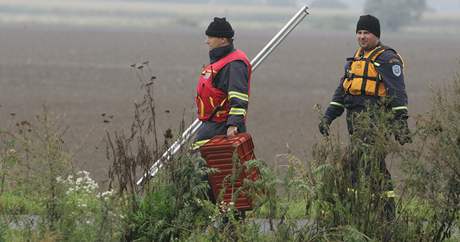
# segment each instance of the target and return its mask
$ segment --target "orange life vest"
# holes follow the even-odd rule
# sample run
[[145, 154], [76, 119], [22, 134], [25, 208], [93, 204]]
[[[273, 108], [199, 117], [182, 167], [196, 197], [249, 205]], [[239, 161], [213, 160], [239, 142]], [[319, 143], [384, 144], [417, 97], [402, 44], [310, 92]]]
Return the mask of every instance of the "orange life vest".
[[349, 64], [344, 77], [343, 86], [345, 92], [352, 95], [359, 96], [357, 95], [378, 96], [383, 97], [387, 95], [386, 89], [381, 76], [376, 68], [382, 64], [375, 61], [383, 52], [389, 48], [380, 45], [375, 48], [371, 51], [363, 55], [363, 49], [359, 48], [356, 52], [353, 58], [349, 58], [346, 60], [352, 62]]

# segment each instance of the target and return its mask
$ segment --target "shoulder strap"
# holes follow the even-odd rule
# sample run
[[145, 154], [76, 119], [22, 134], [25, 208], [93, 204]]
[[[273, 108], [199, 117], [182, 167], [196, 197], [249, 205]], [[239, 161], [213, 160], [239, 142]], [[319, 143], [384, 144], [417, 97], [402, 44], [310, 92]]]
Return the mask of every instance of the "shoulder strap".
[[[396, 56], [399, 60], [400, 61], [402, 66], [404, 67], [404, 61], [400, 54], [394, 49], [390, 47], [386, 46], [384, 46], [385, 50], [384, 51], [388, 50], [393, 51], [396, 55]], [[379, 55], [375, 56], [375, 60], [376, 59], [384, 52], [380, 53]]]
[[237, 49], [222, 58], [216, 62], [210, 65], [213, 71], [213, 74], [216, 75], [223, 67], [229, 63], [238, 60], [244, 62], [247, 66], [250, 73], [252, 68], [250, 63], [246, 55], [243, 51]]
[[344, 71], [344, 78], [352, 78], [349, 74], [351, 70], [352, 63], [357, 60], [360, 55], [361, 51], [362, 53], [362, 48], [358, 48], [355, 52], [353, 56], [354, 57], [350, 57], [346, 58], [346, 63], [347, 61], [346, 67]]
[[[380, 49], [376, 50], [369, 56], [369, 58], [374, 65], [376, 67], [380, 66], [380, 63], [376, 62], [377, 58], [387, 50], [394, 50], [381, 44]], [[378, 69], [376, 68], [377, 73], [378, 73], [375, 85], [374, 95], [377, 96], [378, 96], [378, 92], [380, 84], [383, 81]]]
[[377, 47], [376, 48], [371, 54], [372, 55], [369, 55], [368, 59], [373, 62], [375, 62], [376, 59], [386, 50], [388, 49], [385, 46], [381, 45]]
[[[376, 65], [375, 59], [385, 50], [385, 47], [382, 45], [380, 45], [375, 48], [374, 49], [370, 55], [366, 58], [363, 75], [363, 80], [361, 88], [361, 95], [364, 96], [366, 95], [366, 89], [365, 89], [367, 82], [368, 77], [369, 65], [371, 63], [374, 65]], [[378, 78], [379, 80], [380, 73], [377, 77], [376, 83], [376, 87], [378, 86], [379, 82]]]

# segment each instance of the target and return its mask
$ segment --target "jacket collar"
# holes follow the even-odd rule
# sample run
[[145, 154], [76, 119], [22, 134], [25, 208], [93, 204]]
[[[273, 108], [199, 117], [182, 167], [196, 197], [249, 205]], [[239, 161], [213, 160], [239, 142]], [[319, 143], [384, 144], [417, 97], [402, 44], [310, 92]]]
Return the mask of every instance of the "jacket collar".
[[234, 48], [233, 44], [229, 44], [229, 45], [213, 49], [209, 52], [210, 62], [211, 64], [215, 62], [232, 52], [233, 52]]
[[[379, 41], [377, 45], [378, 46], [376, 46], [371, 50], [370, 50], [366, 53], [370, 53], [374, 51], [378, 48], [382, 46], [382, 43]], [[361, 48], [357, 49], [360, 51], [359, 56], [365, 56], [365, 50]]]

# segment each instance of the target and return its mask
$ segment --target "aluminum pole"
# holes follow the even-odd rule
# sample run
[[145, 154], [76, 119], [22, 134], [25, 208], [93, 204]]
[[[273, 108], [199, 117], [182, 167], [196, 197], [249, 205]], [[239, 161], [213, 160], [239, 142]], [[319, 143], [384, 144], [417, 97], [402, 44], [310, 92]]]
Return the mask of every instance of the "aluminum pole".
[[[286, 24], [266, 45], [251, 61], [252, 71], [253, 73], [257, 68], [289, 34], [308, 14], [307, 10], [308, 8], [307, 6], [303, 6]], [[138, 186], [142, 185], [147, 178], [155, 176], [159, 169], [163, 166], [164, 162], [169, 160], [197, 131], [201, 127], [202, 123], [199, 119], [196, 119], [183, 133], [179, 139], [175, 141], [151, 167], [148, 172], [149, 173], [143, 175], [136, 183]]]
[[308, 8], [307, 6], [303, 6], [288, 22], [271, 40], [254, 58], [251, 63], [253, 72], [268, 56], [287, 36], [308, 14], [307, 10]]

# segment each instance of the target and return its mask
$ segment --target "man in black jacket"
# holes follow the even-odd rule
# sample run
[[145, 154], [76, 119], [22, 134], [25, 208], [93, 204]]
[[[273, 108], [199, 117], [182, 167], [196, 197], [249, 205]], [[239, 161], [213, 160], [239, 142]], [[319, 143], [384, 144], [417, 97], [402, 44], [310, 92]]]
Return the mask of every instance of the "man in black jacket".
[[249, 89], [251, 73], [251, 68], [250, 63], [244, 52], [234, 48], [233, 41], [234, 32], [229, 22], [224, 18], [216, 18], [209, 25], [206, 31], [207, 39], [206, 43], [209, 47], [210, 64], [203, 68], [198, 84], [196, 101], [198, 112], [198, 117], [203, 123], [198, 131], [193, 144], [193, 149], [197, 149], [216, 135], [224, 135], [231, 136], [241, 132], [246, 132], [245, 117], [247, 111], [249, 98]]
[[[370, 114], [373, 112], [383, 110], [393, 113], [393, 118], [390, 122], [394, 127], [395, 138], [401, 145], [411, 141], [407, 124], [408, 112], [407, 106], [408, 102], [405, 88], [403, 70], [404, 65], [402, 57], [393, 49], [380, 43], [380, 26], [379, 21], [375, 16], [365, 15], [358, 20], [356, 31], [356, 37], [359, 47], [352, 58], [348, 58], [345, 67], [345, 72], [319, 125], [320, 133], [328, 137], [330, 124], [346, 110], [348, 131], [350, 135], [360, 133], [356, 143], [352, 140], [352, 147], [360, 149], [360, 151], [353, 150], [348, 166], [351, 166], [352, 182], [355, 187], [357, 182], [358, 167], [362, 166], [361, 162], [370, 155], [362, 153], [374, 148], [375, 140], [372, 133], [362, 132], [367, 128], [372, 127], [377, 120], [371, 118], [370, 124], [363, 125], [358, 122], [359, 115], [369, 111], [369, 115], [374, 118], [379, 115]], [[390, 174], [385, 164], [385, 151], [376, 157], [380, 171], [384, 181], [382, 187], [378, 188], [375, 192], [387, 197], [384, 208], [388, 218], [394, 217], [394, 193]], [[362, 147], [373, 147], [366, 150]], [[368, 166], [364, 171], [369, 172]]]

